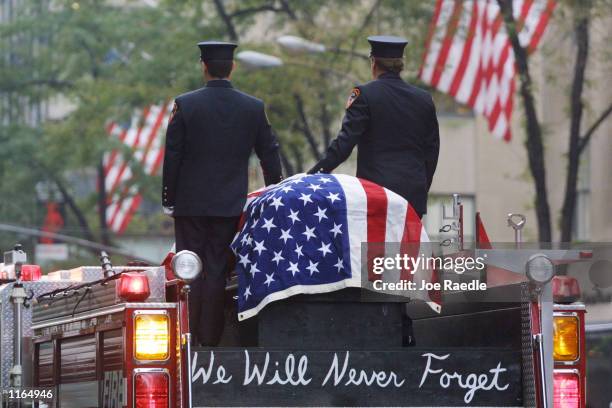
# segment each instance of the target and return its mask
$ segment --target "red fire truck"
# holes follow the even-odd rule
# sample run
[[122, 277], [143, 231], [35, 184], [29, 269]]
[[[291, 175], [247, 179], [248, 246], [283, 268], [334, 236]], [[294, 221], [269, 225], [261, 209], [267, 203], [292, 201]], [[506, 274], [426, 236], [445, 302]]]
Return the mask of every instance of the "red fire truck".
[[157, 408], [207, 406], [458, 406], [585, 407], [585, 307], [580, 301], [576, 280], [566, 276], [553, 277], [556, 265], [590, 259], [591, 251], [531, 248], [520, 242], [520, 231], [525, 219], [509, 218], [518, 236], [512, 248], [492, 248], [477, 215], [477, 245], [469, 246], [463, 242], [463, 212], [459, 197], [455, 197], [449, 230], [456, 231], [455, 252], [483, 256], [488, 266], [479, 279], [489, 283], [489, 289], [477, 300], [462, 292], [445, 295], [443, 311], [437, 315], [418, 303], [393, 302], [383, 297], [366, 301], [357, 293], [300, 296], [271, 304], [257, 318], [240, 325], [235, 319], [235, 281], [228, 281], [227, 327], [220, 347], [207, 349], [191, 345], [187, 316], [188, 285], [201, 272], [201, 262], [195, 253], [181, 250], [164, 266], [129, 265], [115, 268], [104, 253], [99, 266], [51, 272], [41, 277], [37, 266], [26, 265], [26, 256], [19, 247], [5, 253], [3, 270], [11, 270], [0, 289], [1, 315], [0, 381], [4, 406]]

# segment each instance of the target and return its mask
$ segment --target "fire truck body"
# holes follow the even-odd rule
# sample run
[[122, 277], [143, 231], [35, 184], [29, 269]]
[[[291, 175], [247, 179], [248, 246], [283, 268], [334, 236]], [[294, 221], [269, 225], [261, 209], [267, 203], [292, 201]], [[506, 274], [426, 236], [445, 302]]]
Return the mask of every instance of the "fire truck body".
[[[11, 304], [14, 281], [0, 287], [2, 306], [2, 387], [13, 385], [14, 349], [5, 346], [14, 340], [23, 343], [23, 371], [23, 385], [53, 389], [55, 407], [99, 407], [158, 408], [229, 405], [238, 406], [301, 405], [487, 406], [586, 407], [585, 308], [577, 301], [578, 289], [571, 278], [557, 278], [551, 285], [548, 266], [539, 256], [566, 263], [589, 257], [580, 251], [530, 250], [517, 248], [510, 250], [475, 249], [471, 252], [487, 251], [490, 274], [497, 269], [524, 276], [517, 282], [488, 289], [487, 294], [508, 296], [508, 301], [473, 301], [464, 292], [446, 296], [442, 314], [437, 315], [422, 308], [422, 304], [399, 304], [380, 299], [364, 303], [358, 295], [351, 300], [350, 295], [301, 296], [268, 305], [257, 321], [255, 348], [245, 348], [231, 339], [215, 349], [190, 349], [186, 306], [189, 280], [194, 278], [201, 266], [193, 253], [176, 254], [172, 263], [173, 273], [185, 280], [171, 279], [163, 267], [124, 267], [111, 269], [108, 264], [50, 273], [37, 282], [21, 282], [29, 296], [23, 311], [23, 334], [19, 339], [11, 328], [17, 308]], [[252, 373], [230, 382], [229, 370], [238, 378], [241, 370], [251, 370], [249, 364], [268, 367], [269, 358], [276, 374], [256, 382]], [[319, 371], [326, 381], [301, 383], [293, 368], [310, 360], [311, 378]], [[384, 378], [406, 378], [403, 388], [369, 387]], [[402, 310], [405, 306], [413, 320], [412, 332], [407, 336]], [[376, 369], [350, 368], [349, 356], [362, 365], [377, 363]], [[236, 338], [240, 329], [232, 318], [225, 330]], [[489, 379], [487, 384], [470, 386], [470, 375]], [[445, 360], [443, 368], [433, 370], [431, 356]], [[327, 381], [335, 376], [340, 387], [330, 388]], [[234, 297], [236, 287], [229, 285], [227, 297]], [[505, 382], [492, 375], [496, 367]], [[416, 345], [407, 337], [416, 336]], [[345, 370], [340, 370], [343, 356]]]

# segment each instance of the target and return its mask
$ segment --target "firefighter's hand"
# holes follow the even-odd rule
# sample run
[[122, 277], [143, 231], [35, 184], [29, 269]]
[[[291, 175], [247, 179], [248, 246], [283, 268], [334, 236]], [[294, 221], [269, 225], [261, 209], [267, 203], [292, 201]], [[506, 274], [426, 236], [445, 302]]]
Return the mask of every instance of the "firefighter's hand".
[[174, 206], [163, 206], [163, 212], [165, 215], [172, 216], [174, 215]]

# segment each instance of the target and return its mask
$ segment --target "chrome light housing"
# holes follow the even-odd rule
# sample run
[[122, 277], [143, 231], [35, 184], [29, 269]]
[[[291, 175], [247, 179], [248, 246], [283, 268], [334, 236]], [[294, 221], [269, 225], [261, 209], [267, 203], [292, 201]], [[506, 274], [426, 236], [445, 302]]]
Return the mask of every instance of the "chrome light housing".
[[182, 250], [173, 257], [171, 262], [172, 268], [177, 277], [187, 282], [191, 282], [198, 277], [202, 270], [202, 262], [197, 254], [188, 250]]
[[543, 254], [533, 254], [529, 259], [526, 264], [526, 273], [528, 278], [534, 283], [542, 285], [547, 283], [554, 277], [554, 273], [555, 269], [553, 264], [549, 257]]

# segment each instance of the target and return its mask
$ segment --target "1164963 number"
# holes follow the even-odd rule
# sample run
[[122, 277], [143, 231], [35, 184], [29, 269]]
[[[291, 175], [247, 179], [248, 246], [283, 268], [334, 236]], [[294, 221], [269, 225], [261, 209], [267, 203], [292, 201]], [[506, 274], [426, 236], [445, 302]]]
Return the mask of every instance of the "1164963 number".
[[2, 402], [14, 402], [19, 401], [26, 402], [49, 401], [53, 401], [55, 396], [55, 391], [51, 388], [22, 387], [20, 388], [4, 388], [1, 392], [1, 398]]

